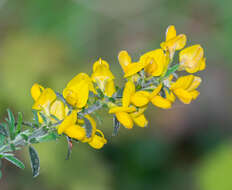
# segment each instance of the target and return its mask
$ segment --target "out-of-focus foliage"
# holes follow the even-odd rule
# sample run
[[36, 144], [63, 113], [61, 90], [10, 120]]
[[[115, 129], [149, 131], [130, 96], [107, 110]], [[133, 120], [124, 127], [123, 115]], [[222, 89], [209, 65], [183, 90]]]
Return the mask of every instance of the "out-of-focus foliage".
[[[231, 61], [232, 27], [231, 23], [232, 15], [231, 8], [232, 4], [231, 0], [143, 0], [120, 0], [116, 1], [100, 0], [96, 1], [76, 0], [1, 0], [0, 5], [0, 108], [1, 118], [5, 118], [5, 111], [9, 106], [14, 112], [23, 111], [26, 118], [31, 118], [30, 112], [32, 103], [29, 91], [35, 81], [55, 89], [62, 89], [71, 78], [80, 72], [90, 73], [91, 64], [97, 60], [99, 56], [107, 60], [117, 78], [122, 77], [116, 55], [122, 49], [128, 50], [133, 57], [159, 46], [160, 42], [164, 40], [166, 27], [171, 24], [176, 25], [177, 31], [185, 33], [191, 42], [199, 42], [204, 47], [207, 60], [207, 70], [202, 74], [203, 80], [200, 98], [189, 106], [177, 105], [170, 111], [149, 108], [148, 118], [151, 124], [145, 130], [137, 128], [130, 132], [120, 127], [117, 138], [111, 137], [112, 131], [111, 118], [105, 117], [105, 112], [100, 115], [105, 124], [99, 127], [106, 131], [109, 142], [103, 150], [95, 151], [81, 144], [74, 144], [71, 160], [65, 161], [67, 146], [66, 141], [54, 143], [45, 143], [35, 147], [41, 158], [41, 174], [36, 180], [32, 179], [29, 161], [25, 164], [26, 169], [22, 171], [4, 162], [3, 178], [0, 182], [1, 189], [8, 190], [47, 189], [52, 190], [75, 189], [124, 189], [201, 190], [227, 190], [230, 184], [231, 175], [229, 169], [231, 164], [229, 160], [230, 146], [219, 145], [232, 137], [231, 106], [232, 89], [231, 84]], [[29, 157], [26, 149], [24, 154], [16, 155], [21, 159]]]

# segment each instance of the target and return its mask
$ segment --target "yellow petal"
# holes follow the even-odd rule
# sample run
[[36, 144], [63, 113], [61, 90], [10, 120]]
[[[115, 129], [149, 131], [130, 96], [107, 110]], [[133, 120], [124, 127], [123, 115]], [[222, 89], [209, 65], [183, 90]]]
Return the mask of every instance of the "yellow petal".
[[162, 86], [162, 83], [158, 85], [153, 91], [150, 95], [150, 98], [152, 98], [158, 94], [162, 88], [163, 84]]
[[77, 111], [75, 110], [73, 110], [71, 114], [66, 117], [63, 121], [58, 127], [58, 134], [62, 134], [66, 129], [72, 125], [74, 125], [76, 123], [77, 119]]
[[124, 77], [126, 78], [131, 76], [137, 73], [142, 70], [145, 66], [144, 63], [139, 62], [135, 62], [133, 63], [132, 63], [126, 66], [124, 71], [125, 73]]
[[170, 89], [173, 90], [181, 88], [184, 89], [190, 88], [189, 87], [192, 83], [194, 79], [194, 75], [189, 75], [185, 76], [179, 77], [177, 81], [172, 84]]
[[89, 87], [87, 82], [86, 84], [86, 81], [81, 80], [74, 86], [70, 86], [65, 88], [63, 92], [63, 95], [66, 100], [69, 104], [74, 106], [78, 108], [81, 108], [85, 106], [87, 102], [89, 93]]
[[199, 71], [201, 71], [205, 69], [206, 67], [206, 58], [202, 58], [200, 62]]
[[134, 105], [138, 107], [142, 107], [148, 104], [149, 102], [150, 93], [146, 91], [140, 91], [136, 92], [136, 93], [132, 95], [131, 100], [131, 101]]
[[118, 56], [119, 63], [121, 66], [124, 72], [125, 72], [126, 67], [130, 64], [131, 64], [131, 58], [127, 51], [124, 51], [124, 50], [120, 52]]
[[146, 127], [148, 123], [148, 122], [145, 116], [143, 115], [145, 114], [142, 114], [137, 117], [132, 117], [132, 118], [136, 125], [138, 125], [140, 127]]
[[128, 113], [124, 112], [118, 112], [115, 114], [118, 120], [125, 128], [129, 129], [133, 128], [133, 122], [131, 117]]
[[185, 70], [190, 73], [194, 73], [198, 71], [199, 71], [200, 67], [201, 66], [204, 53], [203, 48], [198, 44], [186, 48], [181, 51], [179, 55], [180, 66], [180, 70], [186, 69]]
[[46, 88], [39, 97], [34, 104], [32, 108], [32, 109], [36, 110], [40, 110], [44, 109], [46, 113], [49, 113], [49, 108], [50, 104], [54, 102], [56, 98], [56, 94], [55, 93], [52, 89], [48, 88]]
[[98, 134], [99, 132], [101, 136], [100, 136], [96, 134], [95, 134], [93, 138], [89, 143], [90, 146], [96, 149], [101, 149], [107, 142], [107, 141], [104, 137], [103, 133], [99, 130], [97, 130]]
[[31, 95], [35, 102], [37, 100], [44, 90], [44, 87], [36, 83], [32, 86], [31, 91]]
[[109, 80], [106, 84], [104, 94], [109, 97], [111, 97], [116, 91], [115, 87], [114, 82], [113, 80]]
[[156, 76], [160, 76], [163, 72], [165, 68], [167, 63], [167, 59], [165, 54], [164, 53], [162, 49], [156, 49], [158, 50], [151, 51], [145, 54], [140, 57], [140, 62], [147, 66], [145, 66], [145, 72], [149, 74], [149, 75]]
[[128, 81], [125, 85], [125, 87], [123, 91], [122, 104], [123, 107], [128, 107], [130, 105], [131, 97], [135, 92], [135, 86], [133, 82], [132, 81]]
[[82, 127], [78, 125], [72, 125], [68, 127], [64, 130], [64, 133], [71, 138], [81, 141], [86, 135], [85, 129]]
[[202, 81], [200, 77], [196, 76], [194, 76], [194, 78], [192, 82], [188, 88], [185, 90], [190, 91], [192, 91], [196, 89], [200, 84]]
[[172, 104], [170, 100], [169, 102], [169, 100], [164, 98], [160, 96], [156, 96], [151, 99], [152, 104], [160, 108], [167, 109], [171, 108]]
[[200, 92], [196, 90], [195, 90], [191, 92], [190, 93], [194, 101], [198, 96], [199, 96]]
[[[50, 114], [56, 116], [59, 120], [63, 120], [65, 116], [65, 107], [63, 102], [59, 100], [57, 100], [51, 105], [50, 110]], [[56, 120], [54, 119], [53, 119], [54, 121]]]
[[167, 41], [175, 37], [176, 37], [176, 30], [174, 25], [170, 25], [167, 29], [166, 32], [166, 41]]
[[109, 111], [108, 113], [113, 114], [111, 113], [123, 112], [127, 112], [128, 113], [136, 111], [136, 108], [134, 107], [121, 107], [115, 106], [117, 107], [112, 107]]
[[190, 104], [193, 98], [193, 96], [187, 91], [183, 89], [178, 89], [174, 90], [175, 95], [180, 99], [180, 101], [184, 103], [185, 104]]

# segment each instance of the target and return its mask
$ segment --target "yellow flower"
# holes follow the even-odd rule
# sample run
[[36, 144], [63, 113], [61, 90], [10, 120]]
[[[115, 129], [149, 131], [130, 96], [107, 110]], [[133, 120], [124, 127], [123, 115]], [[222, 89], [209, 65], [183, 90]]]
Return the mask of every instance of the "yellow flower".
[[141, 107], [145, 105], [149, 102], [149, 99], [145, 96], [148, 96], [148, 92], [142, 91], [140, 91], [140, 93], [135, 94], [135, 86], [133, 82], [129, 81], [128, 81], [125, 86], [123, 93], [122, 102], [122, 106], [112, 106], [109, 111], [109, 113], [114, 113], [120, 123], [125, 127], [129, 129], [133, 128], [133, 120], [138, 126], [143, 127], [147, 125], [147, 123], [146, 118], [143, 116], [139, 117], [142, 113], [139, 115], [134, 114], [131, 114], [136, 112], [136, 108], [131, 106], [129, 107], [131, 100], [136, 101], [133, 103], [135, 103]]
[[166, 70], [168, 66], [169, 62], [169, 57], [168, 55], [164, 53], [162, 49], [158, 49], [151, 51], [147, 53], [146, 53], [140, 57], [140, 62], [144, 64], [142, 65], [146, 65], [145, 70], [146, 73], [150, 76], [159, 76], [163, 74]]
[[44, 89], [40, 94], [39, 96], [38, 88], [34, 87], [32, 87], [32, 91], [31, 93], [33, 98], [35, 98], [35, 102], [32, 107], [32, 109], [40, 111], [44, 111], [48, 116], [49, 114], [49, 110], [50, 106], [56, 99], [56, 95], [54, 91], [52, 89], [48, 88]]
[[90, 78], [87, 74], [83, 73], [79, 73], [81, 74], [76, 75], [67, 85], [63, 92], [63, 95], [67, 102], [71, 105], [78, 108], [82, 108], [87, 105], [86, 104], [88, 99], [89, 93], [89, 91], [94, 91], [92, 92], [96, 93], [92, 82]]
[[76, 125], [77, 119], [77, 112], [75, 109], [71, 114], [66, 117], [65, 118], [62, 122], [58, 127], [58, 134], [60, 134], [64, 133], [71, 138], [73, 138], [80, 141], [84, 139], [86, 135], [85, 129], [79, 125], [77, 123]]
[[96, 149], [101, 149], [107, 142], [107, 141], [104, 136], [104, 135], [101, 130], [98, 129], [95, 131], [101, 135], [98, 135], [95, 133], [91, 141], [87, 143], [90, 145], [90, 146]]
[[185, 35], [183, 34], [176, 35], [176, 31], [175, 26], [172, 25], [168, 27], [166, 31], [166, 41], [160, 44], [161, 48], [170, 53], [170, 58], [172, 59], [176, 50], [180, 50], [181, 49], [185, 46], [187, 39]]
[[151, 94], [150, 99], [152, 103], [152, 104], [156, 106], [164, 109], [168, 109], [171, 108], [172, 104], [175, 100], [175, 98], [174, 94], [170, 91], [170, 92], [166, 89], [164, 89], [164, 94], [162, 97], [160, 94], [161, 90], [163, 85], [161, 83]]
[[132, 62], [131, 58], [127, 51], [121, 51], [118, 56], [118, 59], [121, 66], [125, 74], [124, 73], [124, 77], [129, 77], [136, 74], [138, 72], [142, 70], [146, 65], [145, 63], [137, 62]]
[[115, 88], [113, 79], [115, 78], [110, 70], [109, 65], [106, 61], [100, 59], [94, 63], [93, 68], [93, 72], [91, 77], [93, 81], [93, 82], [97, 83], [98, 86], [102, 91], [107, 96], [111, 97], [115, 92]]
[[44, 87], [36, 83], [32, 86], [31, 91], [31, 95], [34, 101], [38, 101], [37, 100], [40, 96], [44, 90]]
[[205, 61], [203, 48], [199, 45], [193, 45], [180, 51], [179, 55], [179, 59], [180, 65], [179, 70], [185, 70], [190, 73], [194, 73], [205, 69], [206, 65]]
[[178, 78], [178, 80], [174, 83], [172, 84], [170, 89], [173, 91], [173, 92], [180, 100], [181, 101], [186, 104], [189, 104], [191, 101], [196, 99], [200, 93], [195, 89], [200, 85], [201, 81], [201, 78], [193, 75], [187, 75], [189, 76], [185, 76]]

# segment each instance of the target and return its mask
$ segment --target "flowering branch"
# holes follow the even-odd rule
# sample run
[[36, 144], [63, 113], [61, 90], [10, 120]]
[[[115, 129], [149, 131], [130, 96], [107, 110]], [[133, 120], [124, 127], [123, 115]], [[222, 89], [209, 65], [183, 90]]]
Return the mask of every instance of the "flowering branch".
[[[113, 114], [113, 136], [117, 135], [119, 127], [122, 126], [128, 129], [132, 129], [134, 124], [143, 128], [147, 126], [148, 122], [144, 114], [147, 107], [150, 102], [157, 107], [164, 109], [170, 109], [177, 98], [185, 104], [189, 104], [190, 102], [198, 97], [199, 93], [196, 89], [201, 83], [201, 78], [192, 74], [205, 69], [205, 61], [203, 49], [200, 45], [194, 45], [183, 49], [187, 40], [184, 34], [177, 35], [174, 26], [168, 26], [166, 33], [166, 40], [160, 44], [161, 48], [148, 52], [141, 56], [139, 61], [133, 62], [127, 51], [121, 51], [118, 56], [118, 61], [122, 68], [126, 82], [123, 88], [115, 87], [114, 81], [115, 77], [111, 71], [108, 63], [104, 60], [100, 59], [93, 64], [93, 71], [90, 77], [85, 73], [81, 73], [77, 75], [67, 84], [62, 93], [55, 92], [50, 88], [46, 88], [36, 83], [31, 87], [31, 95], [35, 102], [32, 107], [33, 118], [33, 122], [23, 121], [22, 113], [18, 113], [17, 122], [12, 112], [8, 109], [8, 116], [6, 122], [0, 123], [0, 160], [5, 159], [11, 162], [20, 168], [24, 168], [24, 164], [14, 156], [14, 152], [28, 145], [33, 175], [35, 178], [39, 173], [39, 158], [37, 153], [31, 144], [55, 140], [63, 136], [67, 137], [68, 145], [68, 153], [67, 158], [69, 158], [71, 153], [72, 143], [76, 141], [88, 144], [95, 149], [101, 149], [107, 142], [102, 131], [97, 128], [97, 124], [92, 115], [102, 108], [107, 109], [109, 114]], [[179, 63], [173, 63], [175, 53], [179, 50]], [[177, 72], [186, 72], [191, 74], [178, 77]]]

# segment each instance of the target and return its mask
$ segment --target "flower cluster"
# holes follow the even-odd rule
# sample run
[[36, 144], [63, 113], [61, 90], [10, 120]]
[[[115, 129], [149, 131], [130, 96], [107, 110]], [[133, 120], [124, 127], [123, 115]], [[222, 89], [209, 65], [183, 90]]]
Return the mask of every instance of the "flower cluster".
[[[45, 88], [38, 84], [34, 84], [31, 89], [31, 94], [35, 102], [32, 109], [37, 111], [38, 120], [42, 124], [46, 122], [56, 129], [59, 135], [63, 134], [72, 139], [85, 143], [96, 149], [102, 148], [107, 141], [102, 132], [97, 126], [95, 119], [90, 114], [103, 107], [107, 109], [109, 114], [113, 114], [117, 125], [121, 125], [128, 129], [132, 129], [134, 124], [140, 127], [144, 127], [149, 125], [144, 113], [148, 106], [149, 102], [160, 108], [167, 109], [171, 108], [177, 97], [183, 104], [188, 104], [199, 96], [199, 91], [196, 90], [201, 82], [201, 78], [192, 74], [204, 70], [206, 66], [203, 49], [199, 44], [184, 48], [187, 41], [186, 35], [182, 34], [177, 35], [174, 26], [168, 26], [166, 33], [166, 40], [160, 44], [160, 48], [148, 52], [142, 55], [137, 61], [133, 61], [127, 51], [121, 51], [118, 56], [118, 61], [122, 68], [126, 82], [123, 88], [116, 87], [114, 81], [115, 78], [111, 71], [108, 63], [101, 58], [93, 64], [93, 70], [90, 76], [85, 73], [81, 73], [75, 76], [66, 86], [61, 95], [49, 88]], [[178, 51], [178, 58], [174, 59]], [[179, 72], [181, 72], [181, 76], [178, 76]], [[189, 72], [191, 74], [182, 75]]]

